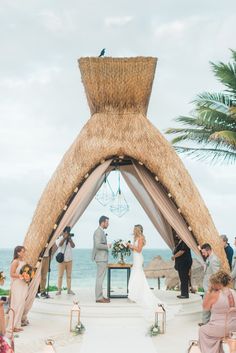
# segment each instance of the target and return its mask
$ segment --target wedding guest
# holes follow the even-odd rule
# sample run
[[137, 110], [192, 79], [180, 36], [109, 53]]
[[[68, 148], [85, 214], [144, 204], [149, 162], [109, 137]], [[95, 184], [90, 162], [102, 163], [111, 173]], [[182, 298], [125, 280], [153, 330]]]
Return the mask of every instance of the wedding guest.
[[52, 259], [57, 250], [57, 247], [55, 243], [52, 248], [49, 251], [49, 253], [47, 253], [43, 256], [42, 263], [41, 274], [40, 289], [41, 297], [46, 298], [50, 298], [49, 294], [48, 293], [48, 288], [46, 288], [47, 280], [47, 276], [50, 269], [49, 266]]
[[225, 235], [221, 235], [221, 237], [225, 251], [227, 259], [229, 264], [230, 270], [232, 270], [232, 264], [233, 256], [234, 252], [233, 249], [228, 242], [228, 237]]
[[94, 233], [93, 240], [93, 245], [92, 260], [96, 262], [97, 267], [97, 271], [95, 291], [96, 303], [109, 303], [111, 299], [103, 297], [103, 282], [107, 271], [108, 255], [109, 248], [111, 248], [111, 244], [107, 244], [107, 239], [105, 231], [109, 225], [109, 218], [105, 216], [101, 216], [99, 220], [99, 226]]
[[178, 273], [180, 281], [180, 286], [181, 294], [177, 296], [180, 299], [185, 299], [189, 298], [189, 276], [192, 264], [192, 258], [190, 249], [176, 233], [177, 244], [174, 249], [173, 251], [173, 255], [171, 259], [175, 261], [175, 268]]
[[14, 256], [10, 268], [11, 285], [10, 290], [11, 294], [10, 303], [10, 307], [14, 312], [14, 316], [11, 310], [9, 313], [9, 319], [7, 327], [7, 332], [12, 332], [12, 326], [13, 328], [13, 332], [19, 332], [24, 330], [21, 327], [21, 321], [24, 310], [25, 302], [28, 292], [28, 285], [23, 279], [20, 273], [21, 268], [25, 265], [24, 256], [25, 258], [25, 250], [24, 246], [17, 246], [14, 250]]
[[[203, 288], [205, 293], [204, 298], [206, 294], [207, 293], [210, 282], [209, 283], [210, 279], [211, 275], [212, 275], [219, 271], [220, 267], [220, 262], [216, 255], [214, 253], [210, 244], [206, 243], [201, 246], [201, 252], [205, 260], [205, 264], [203, 282]], [[204, 309], [203, 311], [202, 318], [202, 323], [199, 324], [200, 326], [207, 323], [210, 319], [211, 314], [209, 310]]]
[[[236, 257], [234, 257], [234, 260], [232, 266], [232, 270], [231, 275], [233, 282], [233, 288], [236, 289]], [[235, 236], [234, 245], [236, 248], [236, 238]]]
[[63, 279], [64, 271], [66, 271], [67, 291], [67, 293], [72, 295], [76, 294], [71, 290], [71, 286], [72, 264], [72, 250], [75, 246], [75, 245], [72, 239], [70, 231], [71, 231], [71, 227], [67, 226], [63, 229], [63, 233], [58, 239], [56, 243], [58, 247], [58, 253], [61, 253], [60, 252], [64, 254], [64, 261], [60, 263], [58, 263], [58, 290], [56, 294], [57, 295], [61, 295], [62, 287], [62, 283]]
[[231, 278], [227, 272], [223, 271], [219, 271], [211, 276], [209, 286], [203, 301], [203, 310], [211, 312], [210, 320], [207, 324], [200, 327], [199, 330], [199, 344], [201, 353], [223, 353], [222, 340], [223, 337], [229, 335], [229, 331], [236, 331], [236, 292], [232, 289], [229, 288], [231, 282]]

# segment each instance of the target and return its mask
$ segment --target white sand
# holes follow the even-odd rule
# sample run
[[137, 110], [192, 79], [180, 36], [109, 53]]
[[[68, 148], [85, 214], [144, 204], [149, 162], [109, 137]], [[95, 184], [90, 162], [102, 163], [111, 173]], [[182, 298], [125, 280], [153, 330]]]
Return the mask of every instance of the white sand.
[[77, 291], [81, 308], [81, 319], [86, 328], [84, 335], [74, 337], [69, 332], [69, 315], [74, 297], [63, 294], [59, 297], [54, 297], [54, 299], [37, 299], [29, 316], [30, 324], [15, 340], [16, 348], [16, 353], [38, 353], [43, 352], [44, 342], [45, 338], [53, 338], [55, 341], [55, 348], [58, 353], [122, 353], [129, 353], [133, 352], [140, 353], [168, 353], [173, 352], [173, 346], [175, 353], [182, 353], [186, 351], [190, 339], [196, 339], [198, 330], [197, 324], [201, 319], [201, 298], [197, 295], [191, 295], [190, 300], [179, 300], [175, 297], [178, 293], [170, 291], [158, 291], [156, 295], [168, 304], [168, 307], [181, 307], [179, 313], [167, 323], [167, 332], [163, 335], [159, 335], [153, 338], [147, 337], [146, 332], [150, 324], [143, 318], [143, 310], [134, 303], [130, 303], [125, 299], [112, 299], [110, 304], [99, 304], [94, 302], [93, 294], [93, 290], [87, 289], [82, 289]]

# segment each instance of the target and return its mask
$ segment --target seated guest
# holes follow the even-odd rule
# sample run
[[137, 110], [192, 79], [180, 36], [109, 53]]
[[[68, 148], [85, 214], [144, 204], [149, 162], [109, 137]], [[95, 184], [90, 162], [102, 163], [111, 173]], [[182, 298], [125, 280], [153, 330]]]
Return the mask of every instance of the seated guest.
[[208, 290], [203, 301], [203, 309], [211, 312], [210, 320], [207, 324], [200, 327], [199, 330], [199, 344], [201, 353], [223, 353], [224, 351], [221, 342], [223, 337], [229, 335], [230, 331], [236, 331], [236, 293], [233, 289], [229, 288], [231, 282], [231, 278], [227, 272], [221, 270], [215, 274], [210, 277], [210, 285]]
[[171, 259], [175, 261], [175, 268], [178, 272], [180, 281], [180, 284], [181, 294], [177, 296], [179, 299], [184, 299], [189, 298], [189, 275], [192, 264], [192, 259], [191, 252], [189, 248], [177, 234], [176, 233], [177, 243], [177, 244], [173, 251], [173, 255]]
[[9, 320], [7, 328], [7, 332], [12, 332], [12, 326], [13, 328], [13, 332], [19, 332], [24, 330], [21, 327], [21, 321], [23, 314], [24, 310], [25, 302], [28, 292], [28, 284], [24, 281], [20, 272], [21, 268], [26, 264], [24, 260], [25, 254], [25, 248], [22, 246], [17, 246], [14, 250], [14, 255], [13, 260], [11, 264], [10, 270], [11, 284], [10, 290], [11, 294], [10, 304], [10, 308], [14, 310], [14, 318], [11, 310], [9, 313]]
[[230, 270], [232, 270], [232, 263], [234, 251], [233, 249], [228, 242], [228, 237], [225, 235], [221, 235], [221, 237], [224, 247], [227, 259], [229, 264]]

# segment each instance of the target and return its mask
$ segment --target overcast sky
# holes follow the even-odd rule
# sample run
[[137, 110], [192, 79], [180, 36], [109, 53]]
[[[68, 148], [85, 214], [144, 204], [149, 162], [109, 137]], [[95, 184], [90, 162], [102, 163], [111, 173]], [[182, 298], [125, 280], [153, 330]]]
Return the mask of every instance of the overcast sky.
[[[0, 211], [1, 247], [12, 247], [22, 243], [37, 203], [46, 184], [66, 151], [90, 116], [76, 60], [82, 56], [97, 56], [102, 48], [106, 48], [108, 56], [158, 56], [158, 64], [148, 114], [150, 119], [162, 132], [167, 128], [175, 125], [172, 119], [181, 114], [188, 114], [192, 107], [190, 103], [198, 93], [206, 90], [217, 91], [222, 89], [210, 70], [209, 61], [228, 61], [230, 57], [229, 47], [236, 49], [235, 33], [236, 25], [236, 0], [216, 1], [200, 0], [196, 1], [182, 0], [113, 1], [43, 0], [35, 1], [1, 0], [0, 17], [0, 41], [1, 45], [0, 66], [0, 192], [1, 198]], [[219, 232], [228, 234], [231, 241], [236, 234], [235, 210], [236, 188], [236, 166], [219, 165], [215, 166], [185, 158], [184, 162], [201, 193], [211, 213]], [[131, 210], [125, 217], [118, 219], [101, 206], [94, 199], [74, 230], [78, 235], [76, 242], [78, 247], [91, 247], [91, 236], [97, 224], [97, 219], [102, 212], [111, 216], [111, 225], [109, 233], [111, 239], [118, 237], [129, 238], [134, 223], [143, 223], [149, 247], [166, 247], [136, 201], [123, 183]], [[116, 180], [111, 181], [116, 188]]]

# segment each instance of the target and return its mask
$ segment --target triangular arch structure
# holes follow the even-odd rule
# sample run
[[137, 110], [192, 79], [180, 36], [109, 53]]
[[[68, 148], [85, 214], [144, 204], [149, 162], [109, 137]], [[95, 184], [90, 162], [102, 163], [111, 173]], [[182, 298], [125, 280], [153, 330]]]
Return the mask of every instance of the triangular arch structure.
[[[73, 201], [82, 191], [92, 175], [98, 175], [93, 184], [94, 192], [98, 189], [102, 182], [102, 175], [115, 164], [120, 164], [123, 176], [156, 226], [163, 229], [159, 233], [170, 230], [170, 225], [186, 241], [193, 250], [197, 252], [197, 244], [209, 242], [220, 259], [224, 267], [227, 267], [226, 257], [217, 231], [210, 215], [197, 189], [179, 157], [169, 143], [147, 118], [146, 114], [156, 67], [156, 58], [145, 57], [135, 58], [80, 58], [79, 64], [87, 98], [91, 113], [91, 117], [63, 158], [44, 191], [37, 206], [32, 222], [26, 235], [24, 243], [28, 250], [28, 261], [35, 265], [45, 251], [49, 249], [56, 237], [63, 228], [66, 218], [71, 210]], [[163, 221], [158, 223], [155, 219], [155, 206], [159, 211]], [[90, 186], [87, 190], [87, 198], [95, 196]], [[139, 190], [145, 191], [149, 198], [141, 201], [143, 193]], [[139, 182], [140, 187], [135, 186], [133, 179]], [[166, 241], [171, 248], [171, 236]], [[78, 213], [79, 208], [75, 208], [74, 215]], [[78, 204], [81, 209], [83, 204]]]

